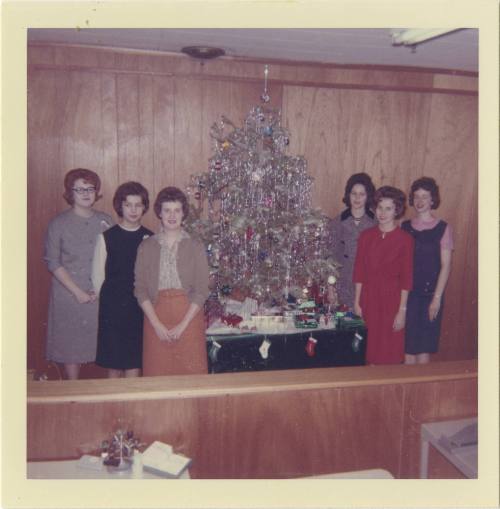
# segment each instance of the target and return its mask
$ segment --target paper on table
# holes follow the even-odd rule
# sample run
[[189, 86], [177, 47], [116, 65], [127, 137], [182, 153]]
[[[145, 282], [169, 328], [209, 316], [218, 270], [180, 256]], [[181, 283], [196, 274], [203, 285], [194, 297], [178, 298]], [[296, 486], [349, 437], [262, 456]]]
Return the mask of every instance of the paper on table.
[[185, 469], [189, 466], [192, 460], [184, 456], [173, 453], [172, 446], [155, 440], [142, 454], [142, 460], [143, 468], [151, 471], [156, 474], [171, 477], [179, 477]]

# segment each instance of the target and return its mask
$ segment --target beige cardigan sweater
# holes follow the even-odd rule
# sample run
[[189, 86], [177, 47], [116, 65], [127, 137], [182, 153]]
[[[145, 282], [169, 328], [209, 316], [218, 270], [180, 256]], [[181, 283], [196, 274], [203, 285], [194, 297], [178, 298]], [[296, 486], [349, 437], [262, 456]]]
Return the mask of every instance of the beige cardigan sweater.
[[[209, 273], [205, 247], [201, 242], [193, 238], [189, 237], [180, 240], [177, 252], [177, 269], [182, 288], [186, 291], [189, 301], [202, 308], [209, 294]], [[141, 305], [146, 299], [155, 304], [158, 294], [161, 246], [154, 236], [146, 239], [139, 245], [135, 266], [134, 294]]]

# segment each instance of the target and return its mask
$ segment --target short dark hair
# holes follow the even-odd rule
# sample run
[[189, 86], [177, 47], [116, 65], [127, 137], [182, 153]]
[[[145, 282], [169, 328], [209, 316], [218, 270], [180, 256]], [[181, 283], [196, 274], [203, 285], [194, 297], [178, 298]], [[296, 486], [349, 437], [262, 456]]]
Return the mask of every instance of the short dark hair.
[[413, 182], [411, 186], [409, 197], [409, 205], [413, 207], [413, 195], [418, 189], [422, 189], [430, 192], [431, 196], [432, 204], [431, 209], [437, 209], [440, 204], [440, 198], [439, 187], [434, 179], [430, 177], [421, 177]]
[[383, 199], [390, 199], [394, 202], [396, 215], [395, 214], [395, 219], [400, 219], [404, 215], [406, 208], [406, 197], [404, 192], [394, 187], [390, 186], [381, 186], [375, 193], [374, 197], [375, 207]]
[[350, 195], [353, 187], [357, 184], [363, 185], [367, 194], [367, 199], [365, 208], [368, 209], [372, 208], [374, 202], [373, 201], [375, 190], [375, 188], [370, 176], [363, 172], [362, 172], [351, 175], [347, 181], [345, 188], [344, 196], [342, 200], [347, 207], [351, 209]]
[[163, 202], [173, 202], [178, 201], [181, 203], [183, 212], [183, 221], [188, 216], [189, 212], [189, 206], [187, 198], [185, 194], [179, 188], [175, 187], [166, 187], [159, 191], [154, 204], [154, 212], [159, 219]]
[[99, 193], [101, 186], [101, 181], [98, 175], [94, 171], [82, 168], [75, 168], [67, 172], [64, 179], [64, 186], [65, 190], [63, 196], [66, 201], [69, 205], [73, 206], [74, 202], [73, 187], [76, 181], [80, 179], [93, 185], [96, 191], [96, 201], [102, 197]]
[[147, 189], [139, 183], [134, 181], [130, 181], [120, 185], [116, 190], [113, 199], [113, 207], [119, 217], [123, 217], [123, 202], [126, 201], [127, 196], [140, 196], [143, 206], [144, 206], [143, 215], [146, 213], [149, 208], [149, 197]]

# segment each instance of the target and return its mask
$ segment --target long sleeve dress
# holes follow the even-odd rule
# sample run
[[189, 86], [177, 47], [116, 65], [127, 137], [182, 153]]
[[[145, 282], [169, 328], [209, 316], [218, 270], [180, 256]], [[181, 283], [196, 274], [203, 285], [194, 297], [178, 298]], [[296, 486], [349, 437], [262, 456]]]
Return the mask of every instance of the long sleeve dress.
[[373, 214], [370, 210], [363, 216], [357, 225], [352, 215], [350, 209], [347, 209], [330, 221], [329, 226], [329, 248], [335, 259], [341, 266], [339, 270], [339, 275], [336, 286], [340, 303], [346, 305], [352, 310], [354, 306], [354, 286], [352, 280], [353, 270], [359, 236], [365, 230], [377, 224]]
[[398, 227], [391, 231], [384, 233], [376, 226], [363, 232], [359, 239], [353, 275], [353, 282], [362, 284], [360, 299], [360, 304], [368, 332], [366, 359], [368, 364], [394, 364], [401, 363], [404, 358], [404, 328], [399, 331], [393, 331], [393, 323], [399, 308], [402, 289], [410, 291], [412, 287], [413, 261], [413, 238]]
[[[47, 329], [46, 359], [63, 363], [83, 363], [95, 361], [97, 338], [97, 321], [98, 305], [97, 301], [80, 304], [66, 287], [53, 276], [49, 301]], [[92, 262], [97, 236], [113, 224], [112, 218], [107, 214], [96, 210], [89, 219], [76, 214], [72, 208], [51, 219], [46, 233], [44, 258], [50, 273], [63, 266], [77, 285], [84, 291], [93, 291], [91, 276]]]

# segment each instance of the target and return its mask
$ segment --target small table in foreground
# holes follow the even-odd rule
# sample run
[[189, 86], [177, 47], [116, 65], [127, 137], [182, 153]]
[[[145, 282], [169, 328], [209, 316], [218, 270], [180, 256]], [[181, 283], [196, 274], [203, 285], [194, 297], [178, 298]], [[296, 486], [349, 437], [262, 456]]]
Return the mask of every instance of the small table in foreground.
[[[142, 469], [142, 465], [138, 468], [131, 468], [127, 470], [117, 471], [108, 470], [101, 462], [101, 458], [86, 455], [79, 460], [32, 461], [27, 463], [27, 479], [73, 479], [77, 480], [84, 479], [111, 479], [115, 480], [124, 479], [166, 479]], [[83, 458], [89, 461], [95, 460], [95, 468], [86, 468], [79, 465]], [[189, 471], [185, 470], [178, 479], [190, 479]]]
[[450, 437], [467, 426], [477, 423], [477, 417], [462, 419], [421, 424], [421, 443], [420, 476], [421, 479], [426, 479], [428, 475], [428, 467], [429, 443], [468, 478], [477, 478], [478, 463], [477, 454], [477, 444], [459, 447], [448, 450], [439, 443], [441, 437]]

